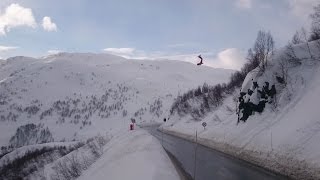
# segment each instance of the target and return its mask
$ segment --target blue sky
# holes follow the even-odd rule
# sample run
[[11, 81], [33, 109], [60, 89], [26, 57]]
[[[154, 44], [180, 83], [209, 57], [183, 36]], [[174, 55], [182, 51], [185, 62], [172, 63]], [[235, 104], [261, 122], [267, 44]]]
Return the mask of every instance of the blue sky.
[[[251, 47], [255, 39], [258, 30], [270, 30], [274, 37], [277, 48], [285, 45], [296, 30], [309, 24], [308, 15], [318, 0], [188, 0], [50, 0], [0, 0], [0, 33], [1, 29], [5, 32], [0, 35], [0, 57], [5, 58], [18, 55], [32, 56], [37, 57], [60, 51], [75, 52], [89, 52], [102, 53], [107, 52], [130, 58], [145, 59], [177, 59], [197, 63], [196, 55], [202, 53], [208, 66], [238, 69], [242, 65], [247, 49]], [[18, 13], [8, 13], [5, 9], [12, 8], [15, 4], [19, 11], [26, 10], [31, 11], [31, 15]], [[47, 17], [45, 27], [43, 23], [43, 17]], [[7, 20], [9, 16], [12, 20]]]

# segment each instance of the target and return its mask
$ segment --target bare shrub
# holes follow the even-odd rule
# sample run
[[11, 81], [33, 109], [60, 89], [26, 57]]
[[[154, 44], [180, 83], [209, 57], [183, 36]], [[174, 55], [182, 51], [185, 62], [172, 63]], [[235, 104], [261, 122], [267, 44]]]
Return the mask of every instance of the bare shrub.
[[225, 106], [225, 110], [226, 110], [228, 114], [232, 114], [236, 112], [237, 111], [233, 108], [227, 105]]
[[287, 45], [285, 50], [285, 54], [283, 58], [293, 65], [295, 66], [297, 65], [301, 65], [301, 59], [297, 57], [297, 56], [293, 47], [293, 44], [292, 43], [288, 43], [288, 45]]
[[[96, 136], [87, 140], [85, 146], [83, 143], [78, 146], [74, 147], [78, 150], [72, 152], [72, 154], [70, 154], [58, 161], [52, 168], [54, 170], [54, 174], [51, 175], [51, 179], [56, 180], [64, 180], [75, 179], [81, 175], [82, 171], [86, 169], [100, 157], [103, 153], [103, 147], [108, 141], [108, 139], [100, 135]], [[85, 155], [79, 151], [83, 151], [90, 152]], [[83, 147], [80, 150], [79, 147]]]
[[67, 148], [63, 146], [59, 146], [61, 147], [43, 147], [39, 149], [32, 150], [28, 150], [24, 155], [20, 157], [18, 155], [15, 159], [9, 160], [11, 159], [7, 158], [6, 159], [0, 168], [0, 179], [22, 179], [35, 172], [42, 168], [48, 163], [53, 161], [57, 158], [63, 156], [69, 152], [70, 152], [70, 148]]
[[320, 39], [320, 4], [318, 4], [318, 5], [314, 7], [314, 11], [313, 12], [310, 16], [312, 21], [311, 28], [311, 33], [309, 39], [311, 41], [317, 40]]
[[213, 118], [213, 121], [218, 122], [222, 122], [222, 121], [218, 115], [216, 113]]
[[268, 58], [269, 54], [273, 52], [274, 46], [274, 41], [272, 36], [270, 32], [261, 31], [261, 29], [258, 33], [253, 49], [253, 53], [256, 57], [259, 62], [259, 64], [260, 70], [264, 71], [266, 67], [268, 62]]
[[69, 172], [72, 177], [79, 177], [81, 174], [82, 169], [82, 165], [79, 161], [76, 155], [74, 154], [72, 154], [70, 158], [68, 156], [67, 158], [67, 162], [71, 163], [70, 164], [69, 168]]
[[292, 38], [291, 43], [294, 44], [299, 44], [304, 42], [303, 37], [300, 31], [296, 31]]
[[303, 28], [301, 29], [302, 35], [302, 36], [304, 39], [306, 43], [308, 52], [310, 56], [311, 57], [309, 58], [314, 60], [314, 57], [311, 51], [309, 44], [307, 31]]
[[102, 153], [102, 151], [95, 142], [91, 141], [93, 142], [89, 142], [88, 145], [91, 150], [92, 154], [96, 157], [100, 157], [100, 156]]
[[[283, 80], [282, 85], [283, 83], [286, 87], [288, 80], [288, 75], [289, 77], [288, 72], [288, 64], [287, 60], [283, 59], [279, 62], [280, 71], [282, 80]], [[279, 76], [278, 79], [280, 79]], [[281, 83], [280, 80], [279, 82]]]

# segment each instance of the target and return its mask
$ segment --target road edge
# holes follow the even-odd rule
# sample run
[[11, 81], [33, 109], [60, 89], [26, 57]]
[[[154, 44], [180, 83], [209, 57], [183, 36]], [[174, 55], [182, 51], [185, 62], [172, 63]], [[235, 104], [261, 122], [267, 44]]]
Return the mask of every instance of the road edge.
[[[272, 172], [279, 175], [284, 176], [289, 179], [303, 179], [307, 180], [320, 179], [320, 173], [319, 169], [315, 168], [311, 165], [302, 160], [298, 160], [291, 157], [287, 157], [282, 155], [280, 155], [273, 153], [266, 153], [248, 150], [225, 143], [218, 142], [212, 141], [214, 140], [198, 137], [197, 142], [202, 145], [211, 149], [230, 156], [233, 158], [239, 159]], [[195, 142], [195, 136], [188, 134], [171, 130], [167, 130], [165, 126], [163, 129], [159, 128], [158, 130], [171, 135], [176, 136], [189, 141]]]

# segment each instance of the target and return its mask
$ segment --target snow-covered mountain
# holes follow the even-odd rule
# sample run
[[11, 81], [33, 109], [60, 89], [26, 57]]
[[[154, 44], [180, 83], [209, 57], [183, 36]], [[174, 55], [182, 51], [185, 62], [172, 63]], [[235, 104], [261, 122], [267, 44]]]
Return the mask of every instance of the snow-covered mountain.
[[[167, 131], [181, 136], [187, 138], [194, 138], [195, 131], [198, 131], [199, 142], [201, 143], [237, 157], [245, 159], [259, 165], [288, 176], [298, 179], [320, 179], [320, 147], [319, 143], [320, 135], [320, 120], [319, 116], [320, 88], [320, 40], [286, 47], [277, 50], [270, 56], [267, 68], [263, 71], [258, 67], [248, 73], [241, 87], [235, 90], [232, 94], [226, 93], [222, 93], [223, 98], [222, 103], [215, 108], [196, 121], [192, 113], [188, 112], [179, 114], [179, 109], [172, 114], [170, 121], [166, 123], [165, 128]], [[199, 107], [199, 101], [197, 95], [187, 101], [185, 106], [190, 109]], [[243, 99], [247, 106], [246, 108], [240, 107], [239, 98], [241, 96], [239, 92], [243, 95]], [[238, 119], [237, 112], [240, 112], [239, 120], [247, 114], [249, 118], [243, 118], [245, 122], [237, 123]], [[269, 95], [269, 93], [273, 84], [277, 93]], [[203, 122], [207, 122], [207, 128], [202, 127]], [[268, 88], [264, 89], [268, 81]], [[205, 91], [200, 89], [200, 94]], [[262, 96], [266, 96], [263, 92], [267, 92], [267, 97]]]
[[[100, 133], [112, 132], [120, 128], [127, 127], [132, 117], [139, 123], [154, 121], [159, 121], [168, 116], [169, 109], [175, 97], [180, 93], [204, 83], [214, 84], [226, 81], [232, 72], [231, 70], [217, 69], [204, 66], [196, 66], [190, 63], [179, 61], [163, 61], [131, 60], [107, 54], [75, 53], [62, 53], [41, 58], [21, 57], [13, 57], [0, 64], [0, 146], [10, 146], [18, 147], [39, 142], [82, 140]], [[21, 141], [17, 137], [22, 137], [24, 132], [20, 130], [26, 128], [25, 124], [35, 124], [29, 127], [41, 126], [42, 129], [34, 129], [35, 134]], [[40, 135], [46, 129], [46, 135]], [[17, 128], [22, 126], [18, 133]]]

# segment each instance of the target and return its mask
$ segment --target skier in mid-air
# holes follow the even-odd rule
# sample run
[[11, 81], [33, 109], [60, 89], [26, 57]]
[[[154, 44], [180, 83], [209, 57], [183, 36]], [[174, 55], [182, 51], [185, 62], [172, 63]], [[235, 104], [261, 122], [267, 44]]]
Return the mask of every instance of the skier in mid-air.
[[202, 65], [203, 64], [202, 60], [203, 62], [203, 57], [202, 59], [201, 55], [199, 55], [198, 58], [200, 58], [201, 61], [196, 65]]

